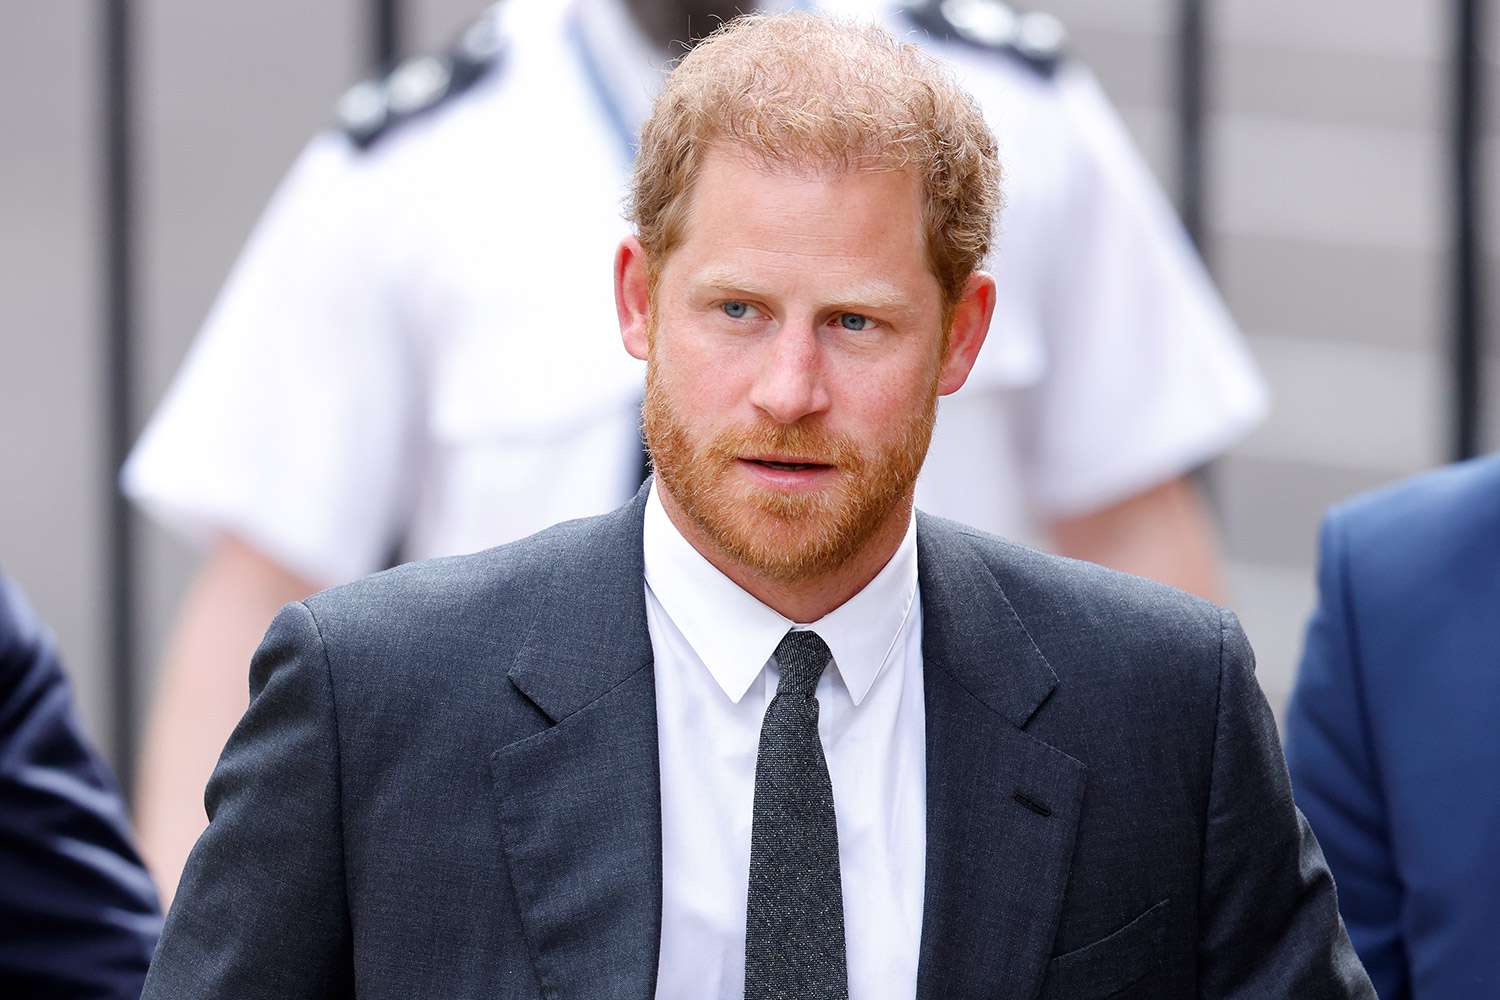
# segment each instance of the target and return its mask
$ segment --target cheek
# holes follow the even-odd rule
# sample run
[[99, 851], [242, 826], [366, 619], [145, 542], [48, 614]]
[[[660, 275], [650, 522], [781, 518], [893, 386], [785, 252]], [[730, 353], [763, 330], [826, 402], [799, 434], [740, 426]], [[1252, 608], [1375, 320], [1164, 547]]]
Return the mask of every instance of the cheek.
[[745, 374], [745, 365], [714, 350], [701, 337], [659, 335], [652, 356], [657, 378], [681, 416], [687, 420], [715, 422], [735, 408], [736, 403], [748, 395], [749, 381]]
[[935, 361], [920, 357], [886, 359], [883, 363], [866, 366], [853, 366], [831, 376], [829, 387], [833, 403], [831, 412], [844, 414], [847, 424], [858, 425], [867, 433], [879, 434], [883, 427], [901, 427], [909, 416], [924, 409], [935, 394], [938, 370]]

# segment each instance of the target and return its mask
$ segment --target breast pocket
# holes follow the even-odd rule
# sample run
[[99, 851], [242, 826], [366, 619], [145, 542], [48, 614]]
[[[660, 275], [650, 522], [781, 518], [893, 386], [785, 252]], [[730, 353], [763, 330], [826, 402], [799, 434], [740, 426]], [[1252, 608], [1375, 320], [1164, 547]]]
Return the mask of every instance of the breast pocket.
[[[429, 397], [421, 496], [406, 542], [409, 556], [422, 557], [472, 551], [518, 538], [563, 520], [607, 512], [630, 498], [640, 482], [641, 454], [638, 425], [641, 374], [616, 341], [607, 360], [560, 335], [550, 338], [528, 329], [536, 342], [556, 347], [556, 354], [539, 351], [524, 338], [496, 333], [487, 339], [483, 327], [450, 334], [436, 365]], [[614, 354], [626, 360], [616, 365]]]
[[1161, 964], [1167, 912], [1169, 900], [1162, 900], [1118, 930], [1091, 944], [1056, 957], [1049, 963], [1039, 1000], [1104, 1000], [1121, 995]]

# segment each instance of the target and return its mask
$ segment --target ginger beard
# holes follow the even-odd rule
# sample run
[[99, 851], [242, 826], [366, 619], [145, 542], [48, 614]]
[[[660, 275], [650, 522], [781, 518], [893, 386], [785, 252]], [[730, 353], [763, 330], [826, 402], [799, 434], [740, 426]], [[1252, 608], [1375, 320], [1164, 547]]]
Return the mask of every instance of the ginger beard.
[[[849, 437], [826, 432], [815, 421], [784, 425], [763, 421], [747, 428], [723, 430], [706, 441], [698, 441], [661, 377], [655, 349], [655, 320], [653, 316], [643, 410], [643, 428], [655, 475], [679, 507], [722, 552], [740, 564], [779, 582], [796, 583], [828, 574], [861, 549], [897, 509], [908, 505], [935, 426], [939, 367], [936, 363], [924, 403], [906, 416], [890, 444], [870, 455]], [[833, 483], [820, 489], [792, 493], [746, 483], [735, 471], [740, 457], [767, 453], [784, 454], [837, 468]]]

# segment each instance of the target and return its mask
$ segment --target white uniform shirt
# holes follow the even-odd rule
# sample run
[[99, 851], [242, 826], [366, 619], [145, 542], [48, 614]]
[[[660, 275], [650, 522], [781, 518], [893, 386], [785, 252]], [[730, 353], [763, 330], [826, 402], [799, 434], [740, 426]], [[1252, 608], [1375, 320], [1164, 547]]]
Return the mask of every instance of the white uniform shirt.
[[[744, 592], [703, 558], [671, 523], [653, 488], [644, 522], [647, 621], [653, 647], [661, 781], [663, 905], [657, 1000], [740, 1000], [744, 994], [744, 959], [755, 767], [762, 721], [780, 679], [772, 652], [793, 623]], [[818, 682], [819, 731], [830, 770], [838, 836], [850, 1000], [915, 996], [925, 878], [925, 733], [915, 521], [891, 561], [861, 592], [810, 627], [827, 642], [834, 660]]]
[[[634, 489], [641, 368], [620, 347], [609, 276], [634, 133], [663, 62], [640, 37], [617, 0], [509, 0], [497, 8], [509, 45], [500, 68], [451, 101], [359, 150], [338, 133], [316, 138], [283, 182], [123, 474], [127, 493], [169, 522], [199, 537], [233, 531], [315, 582], [333, 583], [379, 568], [398, 547], [410, 559], [473, 550], [620, 504]], [[1030, 521], [1087, 511], [1189, 470], [1238, 439], [1262, 416], [1265, 393], [1217, 296], [1090, 75], [1071, 65], [1047, 79], [1008, 56], [948, 43], [925, 43], [952, 64], [984, 108], [1001, 145], [1006, 201], [992, 267], [1000, 286], [996, 322], [967, 387], [944, 401], [917, 499], [922, 508], [1012, 537], [1028, 537]], [[894, 14], [888, 25], [905, 37], [921, 36]]]

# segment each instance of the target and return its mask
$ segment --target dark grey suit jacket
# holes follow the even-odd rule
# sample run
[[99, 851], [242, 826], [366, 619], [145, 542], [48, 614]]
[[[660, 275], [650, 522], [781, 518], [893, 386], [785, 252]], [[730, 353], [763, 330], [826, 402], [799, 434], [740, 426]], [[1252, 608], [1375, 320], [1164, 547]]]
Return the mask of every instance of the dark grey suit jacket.
[[[211, 825], [193, 852], [144, 992], [150, 998], [645, 998], [653, 994], [661, 913], [661, 823], [652, 652], [645, 618], [642, 554], [643, 494], [624, 509], [484, 553], [403, 567], [284, 608], [252, 661], [252, 704], [228, 745], [206, 792]], [[1042, 555], [944, 521], [918, 517], [928, 771], [926, 883], [918, 994], [923, 1000], [1138, 997], [1300, 998], [1373, 997], [1337, 916], [1333, 886], [1317, 846], [1293, 805], [1272, 719], [1253, 677], [1252, 652], [1232, 615], [1177, 592], [1095, 567]]]

